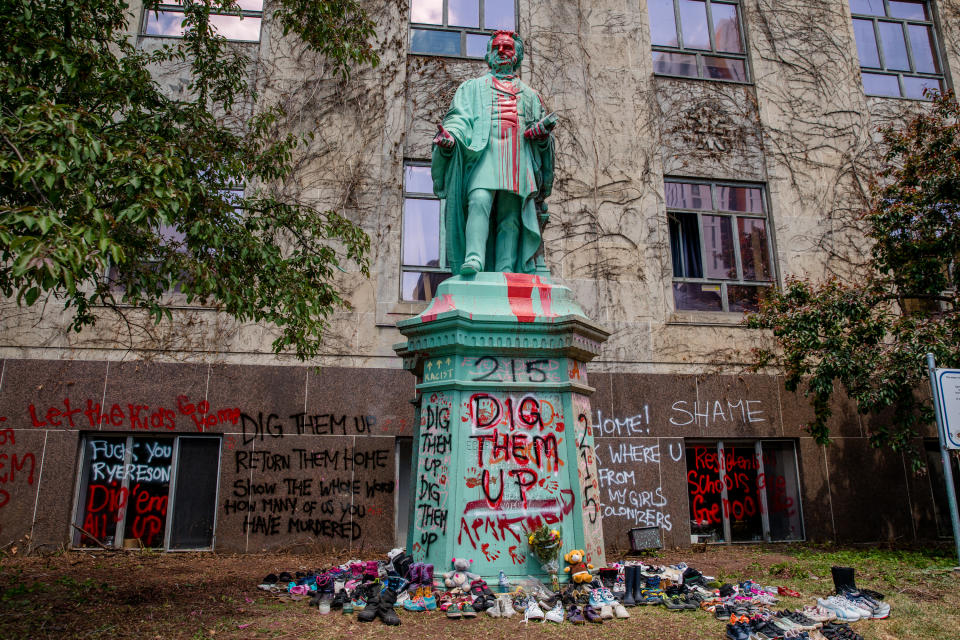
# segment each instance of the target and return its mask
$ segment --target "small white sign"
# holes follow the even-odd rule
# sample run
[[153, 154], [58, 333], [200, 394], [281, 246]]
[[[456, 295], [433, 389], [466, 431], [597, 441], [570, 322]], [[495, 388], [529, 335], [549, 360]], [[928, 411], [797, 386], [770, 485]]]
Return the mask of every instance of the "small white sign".
[[949, 449], [960, 449], [960, 370], [954, 369], [939, 369], [934, 370], [939, 398], [939, 405], [940, 415], [943, 427], [945, 446]]

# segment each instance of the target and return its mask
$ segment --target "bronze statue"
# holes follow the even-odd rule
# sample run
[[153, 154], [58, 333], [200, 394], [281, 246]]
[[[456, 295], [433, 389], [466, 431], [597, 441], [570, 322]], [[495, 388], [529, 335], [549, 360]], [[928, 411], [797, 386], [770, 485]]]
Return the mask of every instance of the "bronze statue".
[[436, 195], [445, 200], [447, 261], [453, 272], [468, 276], [481, 271], [532, 273], [537, 272], [541, 235], [541, 224], [546, 222], [546, 198], [552, 189], [554, 158], [552, 132], [557, 120], [554, 114], [547, 115], [540, 96], [516, 76], [524, 52], [522, 39], [514, 32], [498, 31], [490, 38], [485, 59], [491, 71], [461, 84], [433, 142], [432, 175]]

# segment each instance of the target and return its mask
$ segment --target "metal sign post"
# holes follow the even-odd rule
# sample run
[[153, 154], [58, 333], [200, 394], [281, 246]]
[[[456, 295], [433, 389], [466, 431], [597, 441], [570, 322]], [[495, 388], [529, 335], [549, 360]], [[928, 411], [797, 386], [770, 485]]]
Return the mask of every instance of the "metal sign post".
[[954, 539], [958, 560], [960, 560], [960, 515], [958, 509], [949, 450], [960, 448], [960, 437], [957, 432], [960, 428], [960, 370], [936, 369], [933, 353], [927, 353], [927, 361], [933, 396], [939, 441]]

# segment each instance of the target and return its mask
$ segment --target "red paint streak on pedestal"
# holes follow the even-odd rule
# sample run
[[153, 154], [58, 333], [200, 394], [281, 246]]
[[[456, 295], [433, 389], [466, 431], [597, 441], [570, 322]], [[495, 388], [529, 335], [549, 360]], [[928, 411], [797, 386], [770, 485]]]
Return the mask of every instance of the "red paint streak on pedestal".
[[421, 317], [423, 322], [426, 323], [435, 320], [440, 313], [456, 309], [451, 294], [444, 294], [438, 298], [435, 298], [428, 309], [429, 313], [424, 313]]
[[555, 316], [551, 309], [552, 297], [552, 285], [542, 282], [539, 276], [527, 274], [504, 273], [508, 289], [507, 293], [511, 310], [520, 322], [533, 322], [536, 316], [533, 310], [533, 304], [532, 295], [535, 287], [538, 291], [544, 317], [551, 317]]

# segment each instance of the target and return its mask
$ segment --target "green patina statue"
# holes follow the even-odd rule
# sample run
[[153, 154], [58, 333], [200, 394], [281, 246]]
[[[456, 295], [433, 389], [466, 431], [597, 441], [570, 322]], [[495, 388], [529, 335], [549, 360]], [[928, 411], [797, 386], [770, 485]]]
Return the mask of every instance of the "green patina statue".
[[554, 172], [554, 152], [551, 132], [557, 122], [555, 114], [547, 115], [540, 96], [516, 76], [524, 52], [522, 39], [513, 32], [497, 31], [491, 37], [485, 58], [491, 72], [461, 84], [433, 142], [432, 171], [434, 191], [439, 198], [445, 199], [446, 255], [451, 272], [469, 276], [481, 271], [536, 273], [543, 262], [538, 256], [541, 245], [541, 226], [547, 219], [545, 199], [551, 192]]

